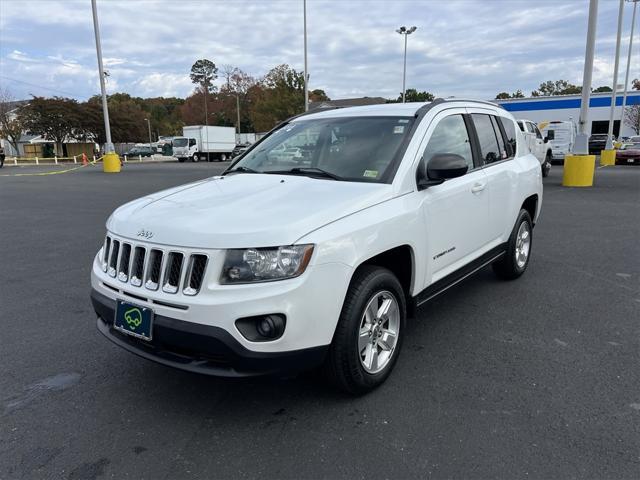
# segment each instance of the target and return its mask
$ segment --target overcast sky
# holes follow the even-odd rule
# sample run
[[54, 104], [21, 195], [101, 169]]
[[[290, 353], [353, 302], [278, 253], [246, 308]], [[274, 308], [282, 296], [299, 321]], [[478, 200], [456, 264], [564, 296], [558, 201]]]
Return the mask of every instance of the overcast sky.
[[[365, 96], [397, 97], [401, 89], [403, 40], [394, 30], [402, 25], [419, 27], [409, 38], [407, 87], [430, 91], [439, 96], [467, 96], [492, 99], [498, 91], [522, 89], [527, 96], [541, 81], [561, 78], [580, 84], [582, 79], [588, 7], [588, 0], [381, 1], [307, 0], [307, 11], [310, 88], [323, 88], [332, 99]], [[108, 92], [124, 91], [137, 96], [186, 96], [194, 89], [188, 76], [191, 65], [199, 58], [208, 58], [218, 65], [231, 64], [258, 78], [277, 64], [286, 63], [299, 70], [303, 70], [303, 1], [98, 0], [105, 68], [109, 71]], [[0, 86], [9, 88], [17, 98], [28, 98], [30, 94], [70, 96], [83, 100], [99, 92], [90, 0], [0, 0]], [[600, 0], [593, 85], [598, 86], [612, 84], [618, 0]], [[624, 79], [632, 5], [626, 5], [620, 82]], [[640, 54], [635, 53], [632, 60], [631, 78], [640, 76]]]

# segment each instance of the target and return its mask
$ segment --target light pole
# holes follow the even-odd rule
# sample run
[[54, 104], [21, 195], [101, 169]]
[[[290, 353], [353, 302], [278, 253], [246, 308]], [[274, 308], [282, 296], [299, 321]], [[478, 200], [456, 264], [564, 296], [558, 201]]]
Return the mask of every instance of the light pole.
[[401, 26], [396, 32], [404, 36], [404, 51], [403, 74], [402, 99], [402, 103], [405, 103], [406, 87], [406, 67], [407, 45], [407, 36], [411, 34], [416, 31], [417, 27], [413, 26], [408, 29], [404, 26]]
[[149, 145], [151, 152], [152, 150], [152, 138], [151, 131], [150, 120], [147, 118], [143, 119], [146, 121], [148, 125], [149, 141]]
[[[619, 5], [617, 32], [616, 48], [615, 52], [614, 71], [612, 92], [610, 116], [607, 140], [605, 150], [611, 151], [613, 148], [612, 136], [613, 132], [614, 116], [616, 103], [619, 59], [620, 48], [624, 7], [624, 0], [620, 0]], [[615, 152], [614, 154], [613, 163], [615, 163]]]
[[105, 81], [105, 74], [103, 64], [99, 25], [97, 11], [96, 0], [91, 0], [93, 19], [99, 74], [99, 78], [101, 90], [103, 113], [105, 128], [106, 143], [104, 145], [105, 154], [103, 160], [103, 171], [111, 173], [115, 173], [120, 171], [120, 163], [119, 158], [115, 152], [111, 136]]
[[580, 114], [578, 123], [579, 132], [571, 153], [565, 156], [562, 182], [563, 186], [576, 187], [592, 187], [595, 168], [595, 156], [589, 155], [588, 144], [588, 136], [586, 132], [588, 121], [589, 104], [591, 88], [598, 9], [598, 0], [590, 0], [583, 78]]
[[304, 33], [304, 104], [305, 112], [308, 111], [309, 104], [308, 93], [308, 82], [309, 74], [308, 76], [307, 53], [307, 33], [306, 10], [306, 0], [303, 0], [303, 11]]
[[636, 12], [637, 3], [639, 0], [632, 0], [634, 4], [632, 16], [631, 29], [629, 43], [627, 64], [626, 71], [624, 86], [621, 116], [620, 123], [620, 132], [621, 134], [624, 121], [624, 113], [626, 105], [627, 90], [628, 84], [630, 67], [633, 41]]

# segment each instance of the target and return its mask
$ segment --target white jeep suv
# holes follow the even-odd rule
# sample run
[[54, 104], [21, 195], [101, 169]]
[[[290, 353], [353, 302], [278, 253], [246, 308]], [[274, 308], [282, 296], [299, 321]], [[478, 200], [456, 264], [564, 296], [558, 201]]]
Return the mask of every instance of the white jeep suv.
[[[524, 146], [522, 135], [511, 114], [493, 103], [458, 99], [440, 100], [429, 103], [390, 104], [329, 110], [296, 117], [279, 126], [241, 156], [221, 175], [147, 196], [119, 207], [107, 221], [107, 236], [94, 261], [91, 275], [93, 305], [98, 316], [98, 329], [114, 343], [145, 358], [185, 370], [223, 376], [241, 376], [298, 371], [322, 366], [331, 380], [347, 392], [363, 393], [381, 384], [390, 373], [400, 353], [406, 330], [406, 314], [489, 263], [501, 278], [512, 279], [522, 275], [530, 259], [533, 229], [543, 199], [540, 163]], [[297, 156], [269, 155], [283, 149], [299, 149]]]

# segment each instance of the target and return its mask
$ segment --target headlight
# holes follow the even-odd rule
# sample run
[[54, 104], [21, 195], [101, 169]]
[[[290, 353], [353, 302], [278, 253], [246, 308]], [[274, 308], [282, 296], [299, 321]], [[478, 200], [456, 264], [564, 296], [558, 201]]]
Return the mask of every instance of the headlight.
[[293, 245], [271, 248], [237, 249], [227, 251], [225, 261], [220, 280], [221, 284], [264, 282], [292, 278], [301, 275], [305, 270], [311, 258], [314, 249], [314, 245]]

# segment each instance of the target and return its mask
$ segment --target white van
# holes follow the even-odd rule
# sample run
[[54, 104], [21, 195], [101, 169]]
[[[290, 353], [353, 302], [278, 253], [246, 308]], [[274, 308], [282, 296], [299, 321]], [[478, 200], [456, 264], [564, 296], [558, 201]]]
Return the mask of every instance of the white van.
[[574, 146], [577, 134], [577, 129], [576, 124], [572, 121], [551, 121], [543, 130], [543, 134], [548, 140], [549, 144], [551, 147], [551, 157], [553, 162], [564, 163], [564, 157], [572, 151]]

